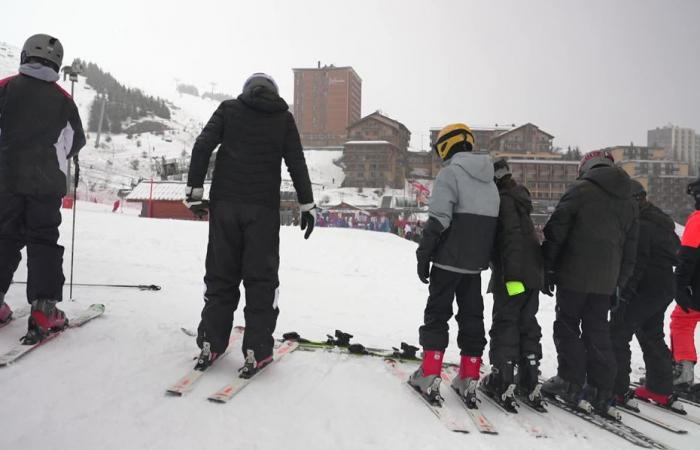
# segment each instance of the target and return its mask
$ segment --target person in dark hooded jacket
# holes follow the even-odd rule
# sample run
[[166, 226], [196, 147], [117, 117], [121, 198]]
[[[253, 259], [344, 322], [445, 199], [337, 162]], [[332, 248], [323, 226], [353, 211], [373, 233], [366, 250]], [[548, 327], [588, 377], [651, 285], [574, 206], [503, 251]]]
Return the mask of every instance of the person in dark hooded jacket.
[[551, 296], [556, 285], [556, 318], [553, 329], [558, 358], [558, 374], [543, 384], [542, 391], [551, 396], [557, 396], [586, 409], [595, 408], [598, 412], [616, 417], [620, 414], [611, 407], [615, 374], [615, 360], [610, 337], [608, 314], [616, 293], [625, 287], [634, 271], [638, 231], [637, 206], [631, 195], [630, 177], [621, 169], [615, 166], [613, 156], [608, 151], [595, 151], [584, 155], [579, 166], [579, 180], [568, 189], [559, 202], [544, 229], [543, 253], [545, 266], [545, 284], [544, 293]]
[[[305, 238], [309, 237], [314, 227], [316, 210], [309, 176], [296, 124], [287, 104], [279, 95], [276, 83], [266, 74], [256, 73], [245, 82], [242, 94], [238, 98], [222, 102], [195, 142], [192, 154], [186, 191], [186, 205], [200, 218], [210, 213], [208, 246], [206, 260], [204, 306], [198, 330], [197, 343], [202, 350], [197, 366], [205, 368], [227, 349], [235, 312], [240, 298], [239, 284], [243, 281], [246, 292], [246, 305], [244, 312], [246, 324], [242, 348], [246, 360], [241, 376], [250, 376], [271, 361], [274, 341], [273, 336], [278, 315], [278, 289], [281, 164], [283, 159], [292, 178], [300, 205], [302, 230], [306, 229]], [[203, 197], [203, 185], [212, 152], [218, 146], [209, 204]]]
[[[674, 267], [677, 263], [677, 253], [680, 248], [680, 241], [675, 231], [675, 223], [669, 216], [647, 200], [645, 188], [638, 181], [632, 180], [633, 197], [639, 202], [639, 237], [635, 269], [621, 296], [621, 303], [612, 315], [611, 335], [617, 363], [617, 374], [615, 382], [615, 402], [620, 406], [637, 409], [635, 397], [654, 402], [681, 411], [682, 407], [673, 393], [673, 364], [671, 353], [664, 340], [664, 314], [674, 298], [675, 290]], [[642, 350], [646, 368], [645, 384], [630, 392], [630, 340], [636, 335]]]
[[500, 205], [497, 231], [491, 265], [492, 273], [489, 289], [494, 298], [489, 357], [493, 369], [482, 382], [482, 388], [492, 396], [500, 398], [506, 406], [515, 408], [515, 385], [514, 368], [518, 367], [518, 392], [524, 400], [537, 407], [541, 407], [543, 402], [539, 387], [539, 362], [542, 356], [540, 340], [542, 335], [536, 316], [539, 306], [539, 293], [543, 285], [543, 264], [540, 244], [530, 215], [533, 209], [529, 191], [514, 180], [505, 159], [499, 159], [494, 164], [494, 178], [500, 194]]

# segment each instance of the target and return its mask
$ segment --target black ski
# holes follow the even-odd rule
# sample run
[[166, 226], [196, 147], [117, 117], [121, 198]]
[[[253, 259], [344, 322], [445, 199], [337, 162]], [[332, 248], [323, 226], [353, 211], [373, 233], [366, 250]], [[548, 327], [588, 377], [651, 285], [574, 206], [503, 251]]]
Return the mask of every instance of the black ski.
[[591, 414], [573, 406], [557, 397], [547, 396], [548, 404], [552, 405], [604, 430], [609, 432], [635, 445], [645, 448], [654, 448], [662, 450], [670, 449], [671, 448], [658, 441], [623, 423], [595, 414]]

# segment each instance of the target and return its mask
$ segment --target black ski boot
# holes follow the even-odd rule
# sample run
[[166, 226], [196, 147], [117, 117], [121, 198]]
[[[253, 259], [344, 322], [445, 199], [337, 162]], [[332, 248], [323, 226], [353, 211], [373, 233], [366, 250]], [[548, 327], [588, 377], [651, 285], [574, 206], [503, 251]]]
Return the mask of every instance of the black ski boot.
[[518, 367], [516, 380], [518, 385], [516, 392], [518, 399], [537, 411], [542, 413], [547, 412], [546, 406], [546, 402], [543, 397], [541, 391], [542, 385], [539, 381], [539, 362], [535, 354], [531, 354], [520, 360]]
[[599, 389], [589, 385], [584, 388], [584, 397], [593, 407], [595, 413], [602, 417], [616, 421], [621, 421], [622, 417], [620, 412], [615, 407], [613, 404], [613, 393], [609, 390]]
[[211, 352], [211, 346], [209, 342], [203, 341], [202, 346], [201, 352], [197, 360], [197, 362], [194, 369], [200, 371], [204, 371], [207, 369], [219, 358], [220, 354], [215, 352]]
[[514, 364], [511, 362], [507, 362], [501, 367], [493, 367], [491, 372], [485, 376], [479, 385], [479, 389], [486, 395], [498, 403], [502, 408], [511, 413], [517, 413], [518, 404], [515, 398], [515, 392], [516, 386], [514, 382]]
[[590, 414], [593, 410], [592, 406], [589, 402], [582, 398], [582, 388], [575, 384], [567, 381], [557, 375], [549, 379], [542, 385], [541, 392], [549, 397], [556, 398], [582, 411]]
[[253, 350], [246, 350], [246, 357], [244, 365], [239, 371], [239, 377], [247, 379], [251, 378], [268, 365], [273, 361], [272, 355], [269, 356], [259, 361], [256, 360]]

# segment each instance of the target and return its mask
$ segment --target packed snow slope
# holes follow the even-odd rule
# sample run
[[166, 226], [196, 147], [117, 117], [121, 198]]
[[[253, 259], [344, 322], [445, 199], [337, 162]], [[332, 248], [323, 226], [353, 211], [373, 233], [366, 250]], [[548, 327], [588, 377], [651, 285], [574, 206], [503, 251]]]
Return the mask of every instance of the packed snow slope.
[[[270, 368], [228, 404], [213, 404], [204, 399], [228, 381], [242, 364], [244, 356], [237, 350], [219, 362], [191, 393], [181, 398], [167, 397], [163, 391], [194, 365], [192, 358], [198, 353], [193, 339], [180, 331], [180, 327], [196, 328], [202, 301], [202, 281], [207, 234], [207, 223], [150, 219], [107, 212], [97, 205], [78, 202], [75, 281], [85, 283], [160, 284], [164, 290], [155, 293], [124, 289], [75, 287], [74, 300], [62, 303], [70, 316], [94, 301], [107, 304], [106, 314], [78, 329], [73, 329], [6, 368], [0, 368], [0, 449], [14, 450], [261, 449], [408, 449], [519, 448], [562, 449], [632, 448], [622, 440], [553, 409], [550, 418], [532, 420], [547, 431], [549, 439], [536, 439], [485, 402], [481, 406], [501, 433], [497, 436], [451, 434], [376, 358], [298, 351]], [[297, 228], [283, 228], [281, 234], [281, 286], [278, 334], [294, 330], [309, 338], [320, 339], [337, 328], [355, 334], [355, 341], [370, 346], [388, 347], [406, 341], [416, 344], [427, 290], [415, 277], [414, 244], [393, 235], [354, 230], [317, 229], [307, 242]], [[694, 448], [700, 428], [680, 420], [667, 419], [690, 430], [691, 435], [678, 437], [626, 417], [627, 421], [677, 448]], [[552, 375], [556, 362], [551, 335], [554, 301], [543, 297], [539, 318], [544, 329], [545, 375]], [[0, 352], [13, 346], [25, 330], [26, 322], [20, 319], [0, 331]], [[6, 299], [15, 309], [25, 302], [23, 285], [12, 285]], [[69, 246], [70, 214], [65, 214], [61, 241]], [[449, 359], [457, 360], [453, 321]], [[14, 279], [26, 280], [26, 269], [22, 266]], [[639, 350], [635, 349], [634, 368], [641, 365]], [[491, 304], [490, 296], [485, 296], [487, 323]], [[235, 324], [243, 324], [242, 310], [235, 314]]]

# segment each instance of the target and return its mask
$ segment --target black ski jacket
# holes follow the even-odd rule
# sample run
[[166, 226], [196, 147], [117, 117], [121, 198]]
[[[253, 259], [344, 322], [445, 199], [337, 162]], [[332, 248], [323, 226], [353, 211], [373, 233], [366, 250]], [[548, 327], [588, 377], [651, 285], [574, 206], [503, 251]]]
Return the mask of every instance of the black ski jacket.
[[640, 208], [639, 219], [639, 237], [636, 261], [634, 271], [623, 293], [625, 298], [632, 301], [638, 297], [657, 299], [661, 303], [671, 301], [675, 295], [675, 281], [673, 269], [678, 263], [677, 254], [680, 248], [680, 240], [675, 231], [675, 223], [669, 216], [653, 204], [647, 202]]
[[76, 155], [85, 144], [85, 136], [77, 108], [71, 97], [58, 84], [23, 74], [0, 80], [0, 193], [36, 195], [49, 195], [61, 197], [66, 195], [66, 177], [68, 158]]
[[533, 208], [530, 193], [524, 186], [517, 184], [512, 178], [504, 181], [499, 185], [500, 205], [494, 252], [492, 256], [492, 275], [489, 291], [493, 290], [493, 283], [499, 283], [503, 284], [510, 281], [521, 281], [527, 289], [540, 290], [543, 284], [543, 260], [540, 244], [530, 215]]
[[216, 157], [210, 199], [223, 200], [245, 204], [256, 204], [271, 207], [280, 208], [281, 163], [283, 158], [291, 176], [300, 204], [313, 204], [313, 193], [300, 139], [294, 119], [283, 99], [271, 91], [259, 86], [241, 94], [238, 98], [222, 102], [202, 131], [194, 144], [188, 178], [188, 186], [202, 187], [207, 172], [211, 155], [216, 147], [220, 146]]
[[612, 295], [618, 286], [624, 287], [633, 273], [637, 249], [638, 221], [638, 206], [631, 196], [631, 185], [629, 176], [621, 169], [616, 167], [599, 167], [590, 170], [568, 189], [559, 202], [544, 229], [545, 241], [542, 246], [546, 270], [554, 271], [558, 288], [584, 293]]

